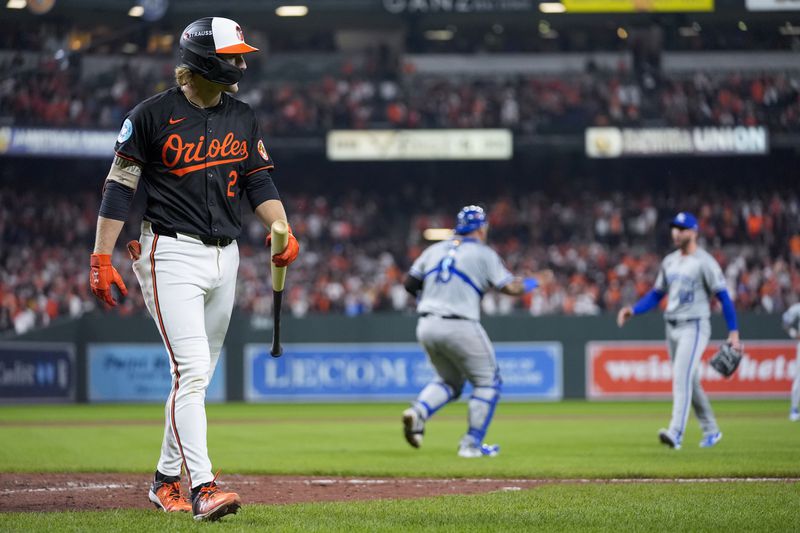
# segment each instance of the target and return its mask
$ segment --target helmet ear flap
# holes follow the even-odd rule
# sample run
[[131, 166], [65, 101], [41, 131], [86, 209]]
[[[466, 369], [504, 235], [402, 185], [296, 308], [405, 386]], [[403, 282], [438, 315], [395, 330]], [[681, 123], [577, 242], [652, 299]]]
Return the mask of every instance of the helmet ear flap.
[[242, 77], [243, 71], [237, 67], [225, 61], [215, 54], [207, 57], [202, 56], [187, 47], [180, 50], [181, 61], [183, 65], [187, 66], [190, 70], [199, 74], [204, 78], [212, 82], [227, 85], [231, 85], [237, 83]]
[[200, 74], [205, 78], [213, 82], [225, 85], [232, 85], [239, 82], [243, 76], [243, 71], [237, 67], [227, 62], [216, 56], [207, 59], [212, 65], [210, 69], [204, 74]]

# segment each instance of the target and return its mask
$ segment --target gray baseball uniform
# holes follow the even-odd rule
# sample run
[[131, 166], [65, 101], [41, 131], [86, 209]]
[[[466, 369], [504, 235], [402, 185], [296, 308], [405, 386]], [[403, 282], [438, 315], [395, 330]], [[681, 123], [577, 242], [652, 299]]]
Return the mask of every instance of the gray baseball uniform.
[[710, 337], [710, 298], [718, 292], [726, 289], [724, 276], [718, 262], [703, 249], [698, 248], [694, 253], [685, 255], [679, 250], [667, 255], [662, 262], [654, 288], [668, 296], [668, 303], [664, 315], [666, 322], [666, 334], [670, 356], [673, 362], [673, 407], [669, 431], [682, 441], [688, 416], [688, 409], [690, 401], [704, 434], [712, 434], [719, 431], [709, 400], [700, 383], [699, 363]]
[[[797, 339], [797, 335], [800, 330], [800, 303], [796, 303], [786, 310], [782, 316], [782, 324], [784, 328], [790, 335], [793, 339]], [[795, 375], [791, 391], [790, 407], [792, 416], [797, 416], [798, 409], [800, 406], [800, 342], [796, 350], [796, 356]]]
[[413, 406], [426, 420], [447, 403], [459, 397], [466, 379], [473, 385], [473, 392], [469, 402], [469, 427], [467, 435], [472, 437], [478, 446], [482, 443], [498, 401], [501, 385], [494, 350], [484, 329], [479, 322], [481, 297], [489, 288], [501, 288], [514, 279], [495, 251], [476, 239], [456, 237], [433, 245], [426, 249], [410, 268], [409, 275], [423, 282], [417, 310], [420, 315], [416, 333], [438, 375], [437, 379], [423, 388]]

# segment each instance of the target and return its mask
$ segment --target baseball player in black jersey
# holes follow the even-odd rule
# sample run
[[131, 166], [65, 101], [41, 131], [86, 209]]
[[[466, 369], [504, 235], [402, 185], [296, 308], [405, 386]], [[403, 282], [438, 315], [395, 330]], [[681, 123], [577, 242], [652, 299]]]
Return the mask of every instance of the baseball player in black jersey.
[[[221, 490], [214, 481], [206, 443], [205, 393], [219, 356], [232, 312], [239, 259], [236, 240], [241, 230], [241, 202], [245, 196], [259, 219], [269, 228], [275, 220], [286, 220], [285, 210], [269, 174], [273, 166], [251, 107], [233, 98], [246, 65], [244, 55], [258, 50], [245, 43], [240, 26], [227, 18], [205, 17], [190, 24], [180, 37], [181, 62], [175, 70], [177, 86], [143, 101], [127, 114], [117, 139], [115, 157], [105, 183], [91, 262], [90, 285], [96, 297], [112, 306], [116, 304], [110, 290], [113, 283], [123, 295], [128, 293], [110, 258], [137, 186], [141, 181], [147, 200], [140, 240], [129, 243], [128, 248], [145, 302], [163, 339], [171, 363], [172, 388], [165, 406], [166, 422], [160, 457], [148, 498], [163, 511], [191, 511], [196, 520], [213, 520], [237, 511], [241, 504], [238, 494]], [[290, 229], [288, 245], [271, 259], [277, 266], [286, 266], [295, 259], [300, 248]], [[191, 502], [181, 494], [180, 480], [182, 466], [191, 486]]]

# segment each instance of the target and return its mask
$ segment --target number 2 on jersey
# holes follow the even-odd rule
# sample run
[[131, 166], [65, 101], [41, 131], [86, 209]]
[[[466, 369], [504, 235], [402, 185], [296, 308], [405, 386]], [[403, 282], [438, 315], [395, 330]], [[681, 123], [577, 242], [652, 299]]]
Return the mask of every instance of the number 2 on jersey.
[[237, 183], [238, 177], [238, 173], [235, 171], [231, 171], [229, 174], [230, 181], [229, 181], [227, 189], [227, 197], [234, 197], [236, 192], [233, 192], [232, 187]]

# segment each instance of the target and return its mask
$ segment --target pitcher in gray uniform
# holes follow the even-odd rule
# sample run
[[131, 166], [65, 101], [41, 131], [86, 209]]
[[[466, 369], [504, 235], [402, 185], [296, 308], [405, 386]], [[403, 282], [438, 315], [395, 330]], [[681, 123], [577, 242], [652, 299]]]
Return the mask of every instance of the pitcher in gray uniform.
[[[791, 391], [790, 406], [790, 413], [789, 417], [790, 421], [795, 422], [800, 421], [800, 343], [798, 343], [796, 350], [796, 357], [795, 374]], [[794, 340], [800, 339], [800, 302], [791, 306], [782, 316], [782, 325], [790, 337]]]
[[[467, 380], [473, 385], [473, 392], [468, 404], [468, 430], [459, 443], [458, 455], [467, 458], [497, 455], [500, 446], [486, 445], [483, 441], [500, 397], [501, 381], [493, 347], [480, 321], [480, 302], [486, 291], [493, 288], [505, 294], [519, 296], [539, 286], [536, 278], [516, 278], [504, 265], [497, 253], [485, 244], [488, 230], [486, 216], [482, 208], [472, 205], [463, 208], [458, 215], [454, 237], [428, 247], [413, 264], [405, 281], [405, 289], [418, 299], [417, 311], [420, 316], [416, 334], [437, 374], [436, 379], [424, 387], [410, 407], [403, 412], [404, 435], [409, 444], [418, 449], [421, 445], [426, 421], [445, 405], [459, 397]], [[541, 276], [552, 277], [552, 273], [546, 270]]]
[[657, 306], [664, 296], [668, 294], [668, 304], [664, 314], [669, 352], [673, 365], [673, 402], [672, 415], [669, 427], [659, 431], [659, 438], [661, 442], [676, 450], [681, 448], [690, 402], [700, 423], [703, 432], [700, 447], [713, 447], [722, 437], [708, 398], [701, 385], [698, 371], [700, 360], [710, 338], [710, 298], [715, 295], [720, 301], [729, 333], [727, 342], [739, 348], [740, 344], [735, 310], [729, 295], [721, 268], [715, 259], [697, 244], [698, 221], [691, 213], [681, 212], [670, 223], [673, 242], [678, 249], [663, 259], [654, 288], [632, 307], [627, 305], [618, 312], [617, 323], [621, 327], [634, 315], [641, 314]]

